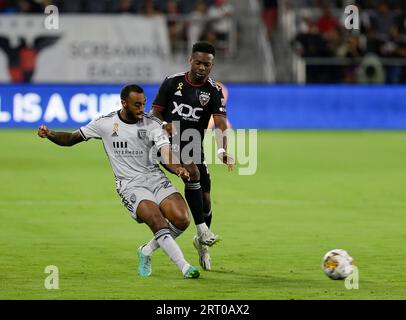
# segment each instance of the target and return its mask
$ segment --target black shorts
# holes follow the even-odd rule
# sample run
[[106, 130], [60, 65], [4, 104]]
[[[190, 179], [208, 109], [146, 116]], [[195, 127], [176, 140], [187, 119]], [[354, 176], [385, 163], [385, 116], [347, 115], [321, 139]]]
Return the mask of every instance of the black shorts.
[[[206, 165], [205, 161], [201, 164], [196, 164], [197, 167], [200, 173], [200, 183], [202, 190], [202, 192], [210, 192], [211, 188], [211, 182], [210, 175], [207, 164]], [[161, 163], [162, 166], [169, 172], [173, 174], [176, 174], [171, 170], [166, 166], [167, 165]]]

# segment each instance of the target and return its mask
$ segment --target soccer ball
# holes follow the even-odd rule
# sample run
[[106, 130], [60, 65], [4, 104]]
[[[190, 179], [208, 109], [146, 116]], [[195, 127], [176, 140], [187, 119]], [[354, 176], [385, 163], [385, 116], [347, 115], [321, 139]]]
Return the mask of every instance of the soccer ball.
[[348, 277], [354, 270], [353, 259], [350, 254], [346, 251], [342, 249], [333, 249], [325, 254], [323, 258], [322, 264], [322, 268], [325, 274], [330, 278], [334, 280], [344, 279]]

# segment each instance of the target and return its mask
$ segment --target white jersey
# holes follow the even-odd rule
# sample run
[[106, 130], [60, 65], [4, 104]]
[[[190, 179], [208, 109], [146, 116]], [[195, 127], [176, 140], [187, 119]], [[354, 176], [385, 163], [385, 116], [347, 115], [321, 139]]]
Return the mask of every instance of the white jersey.
[[160, 171], [159, 165], [152, 155], [156, 154], [161, 147], [170, 143], [168, 138], [161, 127], [161, 121], [157, 118], [149, 114], [145, 113], [143, 119], [133, 124], [126, 122], [121, 117], [119, 111], [115, 111], [107, 115], [102, 116], [92, 121], [79, 129], [82, 136], [86, 141], [91, 138], [102, 139], [105, 151], [108, 157], [114, 173], [116, 180], [131, 180], [140, 175]]

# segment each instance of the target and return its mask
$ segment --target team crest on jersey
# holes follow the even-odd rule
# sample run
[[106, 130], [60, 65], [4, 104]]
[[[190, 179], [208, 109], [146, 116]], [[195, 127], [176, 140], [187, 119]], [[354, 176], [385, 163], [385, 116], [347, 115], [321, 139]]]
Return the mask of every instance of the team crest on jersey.
[[146, 136], [146, 132], [148, 132], [144, 129], [139, 129], [137, 135], [138, 133], [138, 138], [142, 139], [143, 140], [144, 140]]
[[210, 98], [210, 93], [201, 92], [199, 96], [199, 100], [202, 106], [208, 105], [206, 104], [209, 102]]
[[118, 123], [114, 123], [113, 128], [113, 129], [112, 137], [118, 137], [118, 132], [117, 134], [118, 130]]

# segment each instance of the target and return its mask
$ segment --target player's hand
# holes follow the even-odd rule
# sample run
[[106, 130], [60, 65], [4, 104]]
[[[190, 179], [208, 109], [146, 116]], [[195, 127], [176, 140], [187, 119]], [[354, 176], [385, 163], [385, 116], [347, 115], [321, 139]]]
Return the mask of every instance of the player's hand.
[[168, 134], [170, 136], [175, 136], [177, 133], [175, 127], [172, 126], [172, 123], [168, 123], [164, 125], [163, 128]]
[[37, 131], [39, 137], [43, 138], [47, 138], [49, 136], [50, 132], [49, 128], [45, 125], [41, 125], [38, 129], [38, 133]]
[[178, 167], [180, 168], [176, 169], [176, 174], [183, 179], [187, 179], [185, 180], [190, 181], [190, 175], [188, 171], [188, 170], [183, 167]]
[[226, 153], [228, 152], [222, 152], [218, 154], [218, 155], [221, 161], [225, 164], [226, 164], [229, 172], [233, 170], [233, 167], [235, 163], [235, 161], [231, 156]]

